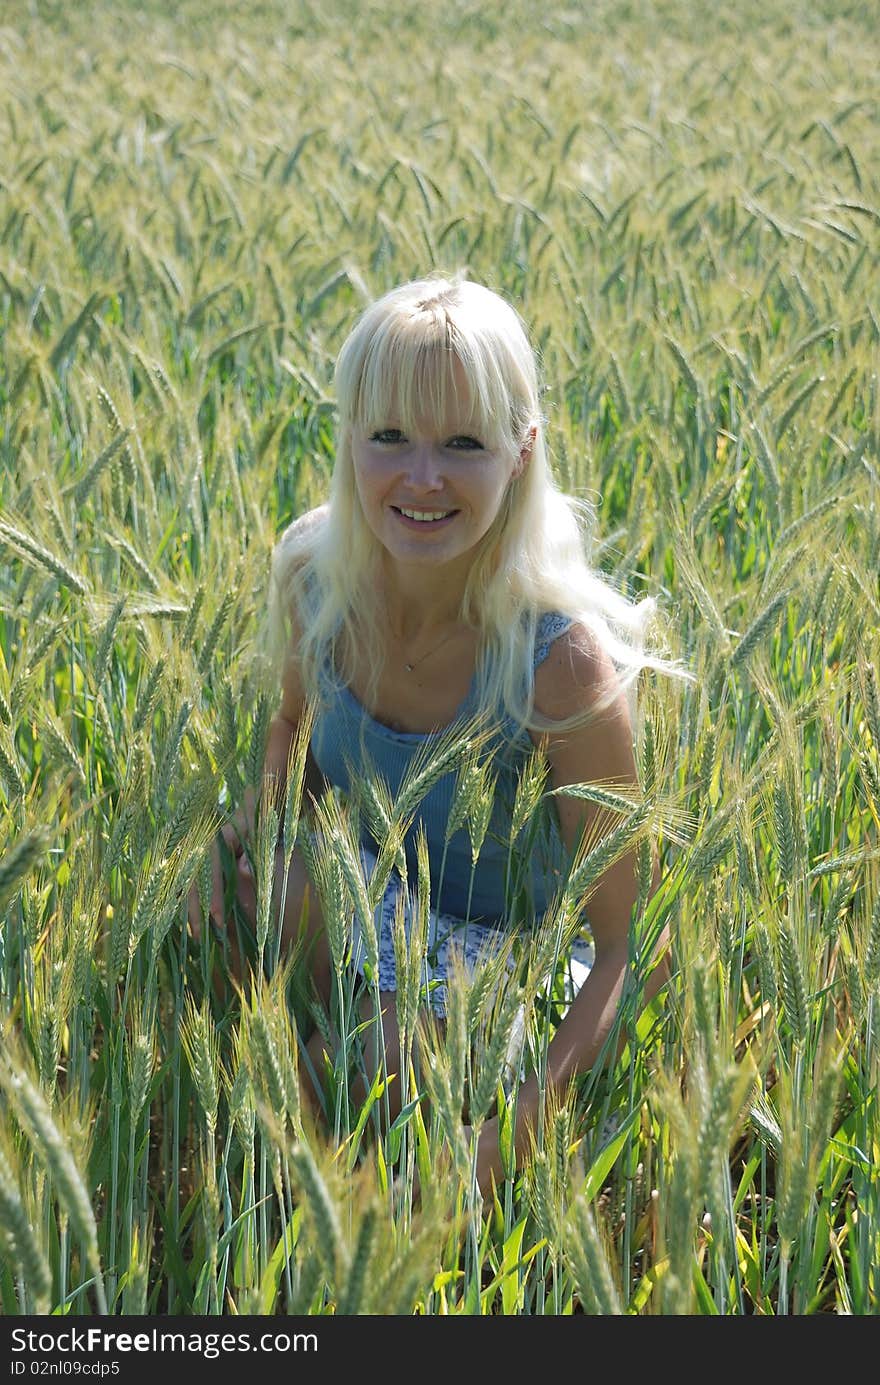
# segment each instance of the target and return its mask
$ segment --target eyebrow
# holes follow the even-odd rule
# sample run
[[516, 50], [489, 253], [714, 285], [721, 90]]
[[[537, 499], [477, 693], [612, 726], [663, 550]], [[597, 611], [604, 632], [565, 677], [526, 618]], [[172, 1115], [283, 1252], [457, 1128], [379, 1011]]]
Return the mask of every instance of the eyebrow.
[[[481, 428], [464, 425], [457, 428], [437, 434], [438, 437], [449, 439], [462, 438], [468, 438], [482, 444], [486, 435]], [[387, 431], [397, 431], [406, 435], [409, 431], [402, 423], [388, 421], [364, 427], [364, 431], [370, 436]]]

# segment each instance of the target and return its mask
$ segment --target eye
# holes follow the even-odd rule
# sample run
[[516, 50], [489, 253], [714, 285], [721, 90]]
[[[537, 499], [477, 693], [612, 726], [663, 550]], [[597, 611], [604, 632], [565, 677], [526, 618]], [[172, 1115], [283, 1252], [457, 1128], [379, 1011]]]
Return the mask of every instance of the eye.
[[483, 445], [480, 441], [469, 435], [458, 435], [449, 440], [447, 446], [454, 450], [470, 451], [475, 450], [483, 450]]
[[371, 436], [369, 441], [384, 445], [392, 445], [398, 443], [404, 439], [401, 430], [392, 428], [375, 431]]

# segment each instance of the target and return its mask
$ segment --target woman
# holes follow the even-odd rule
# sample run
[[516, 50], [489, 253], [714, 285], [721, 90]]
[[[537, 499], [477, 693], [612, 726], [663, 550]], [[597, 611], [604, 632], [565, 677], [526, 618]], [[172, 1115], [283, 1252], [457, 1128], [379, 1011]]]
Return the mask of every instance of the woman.
[[[329, 502], [294, 522], [276, 547], [273, 571], [276, 618], [287, 626], [281, 704], [270, 731], [266, 771], [283, 781], [295, 732], [310, 702], [316, 709], [305, 783], [316, 797], [327, 783], [349, 792], [359, 776], [379, 771], [396, 796], [413, 762], [463, 718], [482, 717], [496, 761], [495, 806], [475, 868], [467, 831], [445, 832], [457, 780], [453, 767], [426, 794], [405, 841], [408, 881], [415, 880], [416, 829], [425, 829], [431, 878], [430, 1004], [442, 1016], [452, 948], [466, 931], [465, 955], [498, 945], [511, 921], [504, 828], [517, 775], [535, 747], [547, 755], [550, 788], [588, 781], [637, 786], [630, 707], [640, 667], [681, 671], [643, 649], [653, 602], [632, 605], [591, 572], [585, 560], [577, 504], [555, 487], [547, 462], [535, 359], [517, 313], [497, 295], [473, 282], [436, 279], [403, 285], [368, 308], [343, 346], [335, 370], [340, 425]], [[548, 1047], [547, 1082], [561, 1088], [596, 1060], [614, 1023], [627, 969], [629, 927], [638, 890], [633, 850], [610, 866], [589, 898], [590, 973]], [[555, 796], [545, 860], [536, 857], [529, 882], [530, 904], [540, 919], [583, 838], [591, 843], [619, 819], [576, 797]], [[286, 886], [282, 937], [307, 944], [311, 975], [325, 1004], [331, 993], [331, 957], [326, 929], [304, 859], [295, 851]], [[391, 928], [400, 878], [394, 873], [377, 914], [380, 1000], [388, 1071], [398, 1055]], [[477, 1175], [484, 1190], [502, 1176], [495, 1126], [489, 1121], [481, 1134]], [[253, 917], [254, 885], [242, 850], [247, 814], [223, 830], [239, 859], [239, 897]], [[515, 1148], [525, 1152], [540, 1095], [532, 1077], [519, 1089]], [[380, 846], [364, 829], [361, 860], [368, 881]], [[363, 974], [365, 946], [362, 929], [355, 923], [352, 958]], [[213, 916], [222, 916], [219, 859], [215, 859]], [[324, 1039], [317, 1033], [308, 1047], [318, 1059]], [[657, 990], [663, 968], [657, 967], [648, 984]]]

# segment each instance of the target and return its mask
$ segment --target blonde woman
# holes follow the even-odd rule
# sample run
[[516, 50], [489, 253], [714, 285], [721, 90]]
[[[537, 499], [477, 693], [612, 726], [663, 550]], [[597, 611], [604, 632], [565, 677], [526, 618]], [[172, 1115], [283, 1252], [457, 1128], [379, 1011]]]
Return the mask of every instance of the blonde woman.
[[[327, 503], [294, 521], [277, 545], [272, 572], [276, 623], [283, 627], [285, 648], [280, 705], [270, 731], [266, 771], [283, 782], [291, 744], [307, 705], [316, 707], [305, 782], [316, 798], [327, 785], [349, 792], [353, 777], [379, 772], [396, 796], [411, 766], [451, 725], [480, 716], [496, 753], [494, 809], [475, 868], [466, 829], [445, 838], [456, 781], [455, 766], [434, 784], [421, 802], [405, 843], [409, 883], [416, 880], [416, 832], [425, 831], [432, 882], [425, 999], [442, 1019], [453, 949], [471, 963], [500, 944], [510, 927], [509, 856], [504, 840], [518, 775], [530, 752], [539, 746], [549, 762], [549, 789], [586, 781], [637, 786], [632, 723], [636, 679], [642, 667], [682, 672], [644, 647], [654, 602], [629, 603], [590, 569], [584, 550], [584, 507], [559, 491], [548, 467], [535, 357], [517, 313], [500, 296], [469, 280], [429, 279], [400, 286], [367, 309], [340, 350], [335, 377], [339, 415], [336, 460]], [[627, 971], [631, 918], [638, 891], [635, 850], [610, 865], [589, 900], [589, 940], [573, 947], [583, 983], [548, 1048], [547, 1084], [561, 1088], [595, 1062], [613, 1026]], [[554, 796], [544, 853], [535, 852], [527, 884], [529, 905], [540, 920], [583, 837], [592, 840], [620, 820], [581, 798]], [[332, 991], [328, 936], [304, 858], [295, 851], [287, 881], [282, 938], [305, 943], [316, 990], [326, 1004]], [[392, 924], [400, 877], [394, 872], [376, 916], [384, 1056], [389, 1073], [398, 1057]], [[239, 860], [238, 894], [244, 910], [254, 917], [254, 886], [245, 852], [247, 813], [223, 829]], [[532, 1076], [518, 1093], [515, 1148], [525, 1152], [541, 1095]], [[495, 1125], [490, 1120], [481, 1134], [477, 1175], [484, 1190], [502, 1177]], [[368, 881], [379, 846], [363, 828], [361, 858]], [[364, 973], [364, 942], [355, 920], [351, 962]], [[213, 916], [222, 918], [221, 881], [216, 857]], [[317, 1060], [324, 1040], [316, 1033], [308, 1048]], [[648, 988], [659, 987], [663, 967], [656, 967]], [[363, 1015], [374, 1013], [374, 996], [366, 995]], [[193, 897], [190, 919], [198, 929], [198, 904]]]

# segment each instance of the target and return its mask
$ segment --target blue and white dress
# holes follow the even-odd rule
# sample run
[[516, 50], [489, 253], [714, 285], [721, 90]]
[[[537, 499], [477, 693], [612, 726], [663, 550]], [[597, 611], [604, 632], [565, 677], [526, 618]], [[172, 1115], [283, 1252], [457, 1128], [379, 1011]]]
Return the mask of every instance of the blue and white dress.
[[[511, 930], [536, 928], [565, 878], [569, 862], [554, 813], [544, 808], [526, 862], [510, 843], [511, 816], [519, 775], [534, 747], [528, 732], [502, 713], [483, 752], [492, 756], [491, 771], [497, 775], [491, 818], [475, 868], [472, 864], [471, 840], [465, 826], [445, 841], [457, 780], [457, 765], [435, 782], [420, 803], [404, 843], [410, 888], [404, 912], [408, 938], [414, 907], [412, 883], [417, 879], [416, 838], [420, 825], [425, 831], [430, 869], [431, 899], [425, 979], [430, 1002], [437, 1015], [446, 1015], [446, 982], [455, 948], [470, 972], [508, 938]], [[422, 734], [395, 730], [375, 720], [329, 667], [322, 670], [322, 703], [317, 710], [310, 751], [326, 780], [348, 793], [353, 775], [382, 774], [394, 800], [415, 757], [424, 753], [441, 732]], [[379, 947], [379, 989], [392, 992], [397, 986], [392, 930], [397, 898], [404, 884], [394, 870], [375, 916]], [[538, 618], [531, 675], [547, 656], [552, 642], [571, 626], [571, 618], [549, 611]], [[569, 997], [576, 993], [594, 963], [593, 943], [583, 934], [568, 951]], [[379, 846], [362, 826], [361, 853], [367, 882], [375, 865]], [[454, 720], [463, 724], [476, 713], [477, 673]], [[364, 945], [357, 919], [353, 920], [353, 962], [363, 975]]]

